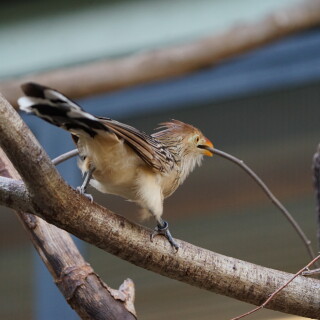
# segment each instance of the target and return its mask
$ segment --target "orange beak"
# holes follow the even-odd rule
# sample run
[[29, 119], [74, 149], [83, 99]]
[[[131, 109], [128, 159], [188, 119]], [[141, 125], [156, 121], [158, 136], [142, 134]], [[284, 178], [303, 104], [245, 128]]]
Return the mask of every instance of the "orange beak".
[[201, 147], [202, 150], [203, 148], [203, 153], [204, 155], [212, 157], [213, 155], [213, 149], [214, 147], [212, 143], [209, 139], [205, 138], [205, 142]]

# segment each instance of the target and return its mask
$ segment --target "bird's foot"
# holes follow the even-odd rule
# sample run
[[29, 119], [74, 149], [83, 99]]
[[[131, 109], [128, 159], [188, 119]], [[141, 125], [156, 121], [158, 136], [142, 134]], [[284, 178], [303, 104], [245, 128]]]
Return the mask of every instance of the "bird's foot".
[[157, 235], [161, 235], [165, 236], [173, 248], [178, 252], [179, 246], [175, 240], [173, 238], [169, 230], [168, 226], [168, 222], [167, 222], [163, 220], [163, 225], [158, 224], [150, 235], [150, 239], [152, 243], [153, 242], [153, 238]]
[[92, 204], [93, 202], [93, 196], [90, 194], [85, 192], [84, 188], [81, 186], [77, 187], [76, 190], [82, 195], [83, 195], [88, 198], [91, 202]]

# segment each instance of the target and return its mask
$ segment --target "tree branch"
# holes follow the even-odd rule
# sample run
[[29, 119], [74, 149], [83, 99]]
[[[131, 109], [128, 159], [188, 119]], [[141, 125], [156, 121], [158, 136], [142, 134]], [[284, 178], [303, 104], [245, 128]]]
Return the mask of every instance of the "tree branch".
[[316, 257], [305, 266], [301, 269], [295, 274], [294, 274], [290, 280], [285, 283], [270, 295], [268, 299], [263, 303], [259, 306], [241, 315], [231, 319], [232, 320], [237, 320], [241, 319], [258, 311], [265, 307], [273, 299], [286, 287], [297, 277], [301, 274], [303, 274], [304, 271], [314, 264], [320, 259], [320, 255], [319, 255]]
[[[0, 85], [0, 90], [11, 103], [16, 106], [16, 102], [21, 93], [19, 89], [21, 84], [28, 81], [33, 81], [44, 84], [62, 91], [69, 97], [77, 98], [119, 89], [139, 84], [183, 75], [220, 62], [224, 59], [232, 57], [248, 51], [290, 34], [318, 25], [320, 21], [320, 0], [305, 0], [292, 6], [280, 9], [254, 23], [238, 24], [224, 32], [206, 37], [187, 44], [137, 54], [123, 58], [102, 60], [85, 65], [77, 66], [25, 76], [18, 79], [3, 81]], [[79, 79], [87, 79], [82, 82], [76, 81]]]
[[[0, 143], [14, 165], [21, 175], [30, 194], [30, 207], [34, 209], [34, 213], [43, 217], [49, 222], [106, 251], [141, 267], [189, 284], [250, 303], [258, 305], [280, 286], [291, 278], [291, 274], [263, 267], [222, 255], [179, 241], [180, 248], [177, 253], [172, 252], [170, 244], [161, 237], [157, 237], [154, 242], [150, 242], [149, 237], [150, 231], [138, 225], [133, 224], [123, 217], [117, 215], [82, 196], [66, 184], [59, 175], [44, 151], [18, 115], [4, 99], [0, 99]], [[297, 315], [314, 318], [320, 318], [319, 301], [320, 282], [315, 279], [298, 277], [273, 300], [268, 304], [268, 308]]]
[[[25, 210], [31, 213], [33, 210], [30, 205], [30, 196], [23, 182], [19, 180], [10, 179], [3, 176], [3, 171], [0, 174], [0, 203], [15, 210], [20, 211]], [[1, 164], [1, 158], [0, 160], [0, 166]], [[2, 165], [2, 169], [4, 168]]]
[[317, 218], [317, 231], [318, 249], [320, 252], [320, 143], [317, 148], [317, 150], [313, 157], [313, 161], [312, 166], [313, 172], [314, 186], [316, 198]]
[[20, 220], [30, 237], [33, 244], [52, 275], [59, 289], [73, 309], [77, 312], [82, 319], [121, 319], [132, 320], [136, 319], [135, 314], [135, 309], [133, 304], [134, 294], [134, 287], [133, 282], [129, 279], [117, 290], [111, 289], [103, 282], [81, 255], [73, 241], [68, 233], [58, 228], [31, 214], [22, 212], [21, 210], [32, 212], [30, 196], [22, 181], [11, 179], [5, 177], [12, 176], [19, 179], [19, 176], [2, 150], [0, 148], [0, 172], [4, 177], [0, 177], [0, 203], [19, 211], [17, 213]]
[[79, 154], [79, 153], [78, 149], [74, 149], [61, 155], [52, 160], [52, 162], [55, 166], [75, 156]]

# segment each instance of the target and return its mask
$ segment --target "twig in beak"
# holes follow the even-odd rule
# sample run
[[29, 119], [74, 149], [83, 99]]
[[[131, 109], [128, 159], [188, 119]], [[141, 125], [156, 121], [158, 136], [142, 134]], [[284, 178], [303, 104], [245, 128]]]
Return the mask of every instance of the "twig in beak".
[[251, 169], [241, 160], [229, 154], [219, 150], [215, 148], [206, 147], [205, 149], [230, 161], [231, 161], [239, 166], [259, 185], [264, 192], [275, 205], [285, 216], [291, 224], [298, 234], [304, 243], [311, 258], [315, 258], [315, 255], [311, 245], [311, 241], [307, 237], [297, 222], [292, 216], [289, 212], [275, 196], [257, 174]]

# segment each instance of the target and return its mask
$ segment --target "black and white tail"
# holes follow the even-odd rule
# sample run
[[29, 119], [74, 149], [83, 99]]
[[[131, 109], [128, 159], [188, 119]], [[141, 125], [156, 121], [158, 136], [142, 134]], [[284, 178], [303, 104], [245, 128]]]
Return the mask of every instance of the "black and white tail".
[[[115, 135], [118, 139], [123, 141], [137, 153], [140, 158], [153, 168], [160, 172], [169, 171], [174, 167], [175, 163], [173, 156], [159, 140], [133, 127], [108, 118], [96, 117], [84, 111], [80, 106], [57, 91], [53, 89], [31, 82], [22, 85], [22, 90], [26, 94], [17, 101], [22, 111], [33, 114], [54, 125], [69, 131], [75, 136], [80, 137], [84, 135], [94, 137], [98, 134], [110, 133]], [[74, 141], [79, 141], [75, 137]]]
[[69, 99], [59, 92], [53, 89], [34, 83], [30, 82], [22, 85], [21, 87], [25, 95], [18, 99], [19, 108], [27, 113], [31, 113], [56, 126], [60, 127], [76, 134], [87, 134], [93, 137], [97, 134], [96, 130], [108, 131], [108, 128], [103, 124], [94, 116], [84, 111], [81, 107], [71, 100]]

